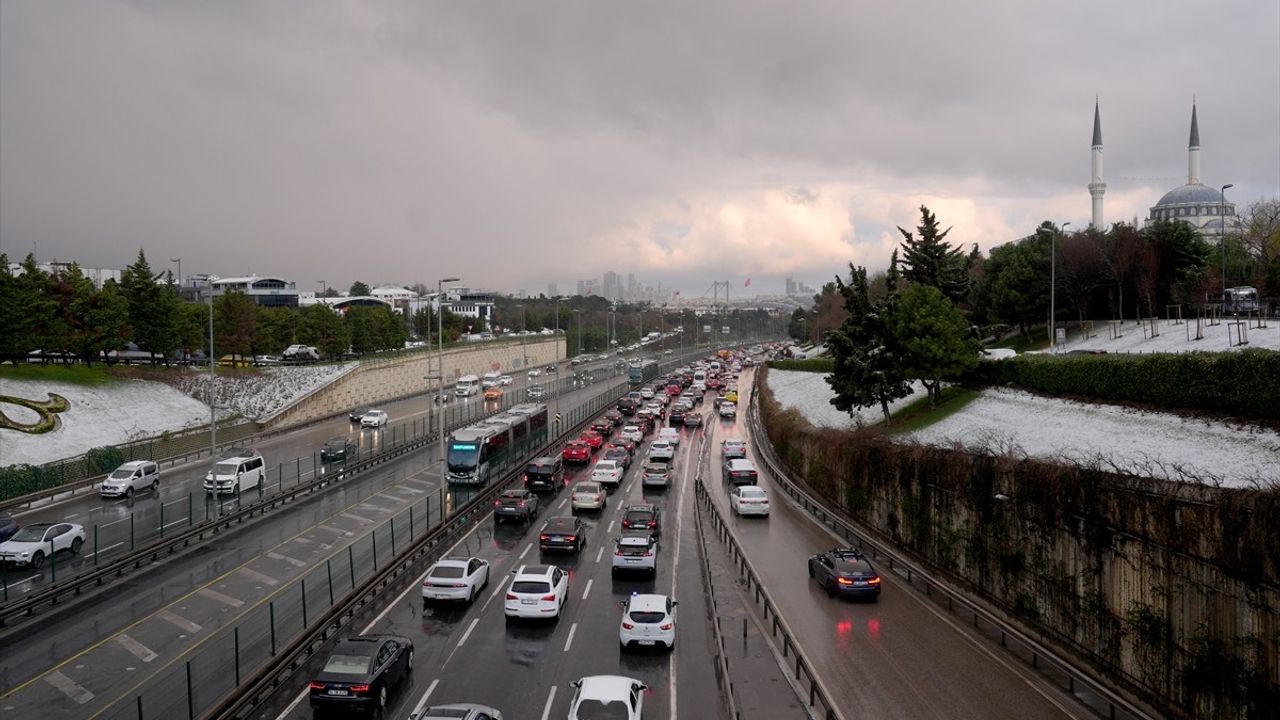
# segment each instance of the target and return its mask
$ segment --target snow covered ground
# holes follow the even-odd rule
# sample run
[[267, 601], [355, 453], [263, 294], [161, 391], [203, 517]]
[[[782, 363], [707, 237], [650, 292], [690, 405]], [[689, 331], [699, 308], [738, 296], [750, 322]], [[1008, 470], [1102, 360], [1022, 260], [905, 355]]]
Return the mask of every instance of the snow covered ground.
[[1249, 348], [1280, 350], [1280, 321], [1269, 321], [1266, 328], [1246, 327], [1244, 333], [1248, 343], [1242, 346], [1231, 344], [1237, 340], [1237, 329], [1228, 327], [1226, 321], [1214, 326], [1205, 325], [1201, 330], [1204, 339], [1194, 340], [1197, 322], [1193, 319], [1178, 325], [1161, 319], [1157, 324], [1159, 335], [1151, 338], [1149, 331], [1144, 333], [1143, 326], [1132, 320], [1126, 322], [1119, 328], [1123, 336], [1112, 340], [1107, 321], [1094, 321], [1093, 338], [1073, 338], [1061, 347], [1061, 351], [1080, 350], [1104, 350], [1109, 353], [1135, 353], [1239, 350]]
[[[778, 402], [785, 408], [797, 408], [813, 425], [841, 429], [853, 429], [860, 425], [873, 424], [881, 421], [883, 417], [880, 407], [860, 409], [853, 418], [847, 413], [838, 410], [829, 403], [834, 393], [825, 380], [826, 373], [769, 369], [768, 374], [768, 384]], [[890, 404], [890, 413], [895, 412], [903, 406], [925, 395], [923, 388], [917, 384], [912, 395]]]
[[[1038, 396], [1027, 392], [1000, 388], [987, 390], [960, 411], [930, 427], [912, 434], [910, 438], [930, 444], [980, 446], [1047, 459], [1062, 458], [1076, 463], [1101, 459], [1125, 471], [1143, 475], [1179, 479], [1189, 475], [1231, 486], [1249, 485], [1255, 480], [1273, 484], [1280, 483], [1280, 432], [1249, 426], [1241, 426], [1210, 420], [1185, 418], [1176, 414], [1140, 411], [1119, 406], [1091, 404]], [[815, 425], [842, 428], [853, 427], [854, 421], [828, 404], [832, 394], [821, 373], [770, 370], [768, 378], [775, 397], [785, 407], [794, 407]], [[868, 423], [880, 421], [879, 409], [863, 409], [861, 417]]]
[[[80, 455], [90, 448], [123, 443], [208, 424], [210, 410], [204, 399], [208, 375], [192, 369], [170, 383], [120, 378], [101, 385], [80, 385], [56, 382], [0, 379], [0, 394], [42, 400], [51, 392], [67, 398], [71, 408], [58, 416], [60, 425], [49, 433], [34, 435], [11, 430], [0, 430], [0, 466], [19, 464], [41, 464]], [[258, 420], [274, 413], [354, 368], [356, 363], [335, 365], [269, 368], [256, 373], [217, 376], [214, 394], [220, 417], [231, 414]], [[34, 411], [4, 402], [0, 409], [15, 422], [30, 423], [38, 419]]]

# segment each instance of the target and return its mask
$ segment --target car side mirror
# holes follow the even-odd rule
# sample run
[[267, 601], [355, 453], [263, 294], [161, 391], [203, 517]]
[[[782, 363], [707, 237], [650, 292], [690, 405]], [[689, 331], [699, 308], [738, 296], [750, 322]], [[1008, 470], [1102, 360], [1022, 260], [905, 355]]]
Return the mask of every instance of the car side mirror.
[[581, 680], [574, 680], [576, 681], [571, 681], [569, 684], [570, 686], [576, 688], [580, 688], [581, 684]]
[[672, 601], [672, 606], [674, 607], [679, 605], [679, 602], [677, 601]]

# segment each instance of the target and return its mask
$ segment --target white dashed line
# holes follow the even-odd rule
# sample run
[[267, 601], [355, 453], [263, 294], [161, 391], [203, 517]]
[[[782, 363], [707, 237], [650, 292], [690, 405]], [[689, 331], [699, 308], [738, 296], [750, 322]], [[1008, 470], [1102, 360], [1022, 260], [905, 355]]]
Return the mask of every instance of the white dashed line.
[[432, 681], [423, 695], [415, 706], [410, 715], [411, 718], [416, 718], [422, 711], [424, 709], [429, 698], [433, 693], [439, 682], [439, 678], [437, 678]]
[[199, 633], [203, 628], [199, 625], [166, 609], [155, 613], [157, 617], [191, 634]]
[[532, 547], [532, 543], [528, 544], [516, 559], [519, 560], [523, 560], [530, 551]]
[[[49, 684], [62, 692], [75, 702], [82, 705], [88, 702], [94, 698], [94, 693], [76, 683], [60, 671], [56, 670], [44, 675], [44, 680]], [[544, 711], [544, 720], [547, 716]]]
[[290, 557], [277, 552], [266, 552], [266, 557], [276, 560], [284, 561], [296, 567], [303, 568], [307, 567], [311, 564], [305, 561]]
[[237, 572], [244, 575], [255, 582], [271, 586], [278, 585], [278, 580], [262, 573], [253, 570], [246, 567], [237, 568]]
[[582, 600], [586, 600], [588, 597], [592, 587], [594, 581], [593, 579], [589, 579], [582, 596]]
[[549, 694], [545, 704], [543, 712], [541, 716], [541, 720], [548, 720], [557, 689], [556, 686], [551, 686]]
[[464, 645], [467, 640], [479, 621], [478, 617], [472, 619], [472, 621], [457, 644], [458, 649], [459, 648]]
[[570, 650], [572, 642], [576, 632], [577, 623], [572, 624], [572, 625], [564, 646], [564, 652], [568, 652]]
[[602, 547], [598, 549], [596, 559], [595, 557], [595, 562], [598, 563], [600, 562], [602, 557], [604, 547]]

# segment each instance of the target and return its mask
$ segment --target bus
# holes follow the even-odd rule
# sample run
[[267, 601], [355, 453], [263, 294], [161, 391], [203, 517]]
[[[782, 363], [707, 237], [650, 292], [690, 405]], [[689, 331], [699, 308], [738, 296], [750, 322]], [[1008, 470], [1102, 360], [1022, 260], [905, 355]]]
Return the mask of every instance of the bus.
[[474, 374], [470, 374], [459, 377], [456, 383], [455, 394], [458, 397], [466, 397], [480, 393], [480, 378]]
[[544, 446], [548, 440], [548, 419], [546, 405], [532, 403], [515, 405], [507, 411], [450, 433], [446, 456], [448, 483], [464, 485], [485, 485], [505, 471], [513, 467], [532, 451]]
[[628, 381], [630, 386], [638, 386], [656, 378], [658, 374], [658, 366], [656, 362], [652, 360], [645, 360], [641, 361], [635, 361], [630, 364], [628, 368]]
[[1253, 312], [1259, 310], [1258, 293], [1256, 288], [1250, 286], [1231, 287], [1223, 291], [1222, 304], [1222, 313], [1241, 313]]

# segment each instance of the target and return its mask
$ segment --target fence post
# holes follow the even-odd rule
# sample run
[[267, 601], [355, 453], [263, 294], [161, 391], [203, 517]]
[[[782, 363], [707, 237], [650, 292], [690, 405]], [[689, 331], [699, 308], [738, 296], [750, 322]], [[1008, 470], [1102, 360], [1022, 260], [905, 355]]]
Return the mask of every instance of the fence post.
[[195, 720], [192, 676], [191, 671], [191, 661], [187, 660], [186, 665], [187, 704], [189, 720]]
[[129, 518], [130, 520], [130, 549], [132, 552], [135, 548], [135, 541], [134, 514], [131, 510]]
[[390, 531], [391, 541], [392, 557], [394, 558], [396, 553], [395, 546], [394, 521], [394, 516], [390, 520]]
[[412, 542], [414, 535], [414, 527], [413, 504], [409, 508], [410, 537]]
[[271, 638], [271, 655], [275, 657], [276, 651], [276, 636], [274, 620], [274, 601], [270, 601], [269, 606], [270, 636]]
[[353, 549], [353, 543], [352, 545], [348, 545], [349, 565], [351, 585], [351, 589], [354, 590], [355, 580]]
[[239, 626], [238, 625], [233, 628], [234, 646], [234, 651], [235, 679], [236, 685], [238, 688], [241, 682], [240, 669], [240, 653], [239, 630]]
[[[94, 561], [95, 567], [98, 563], [99, 534], [99, 526], [95, 522], [94, 529]], [[7, 591], [6, 593], [6, 600], [7, 598]]]
[[159, 507], [159, 534], [162, 539], [164, 536], [164, 504], [161, 500]]
[[376, 574], [378, 567], [377, 557], [376, 534], [376, 528], [371, 532], [372, 544], [373, 570]]
[[428, 525], [428, 531], [432, 525], [431, 520], [431, 505], [430, 498], [428, 495], [426, 498], [426, 510]]
[[304, 632], [308, 625], [308, 619], [306, 595], [305, 577], [300, 580], [301, 592], [301, 601], [303, 621], [303, 630]]
[[49, 540], [50, 552], [49, 556], [50, 560], [51, 582], [56, 582], [56, 553], [55, 553], [53, 540]]
[[142, 696], [137, 694], [136, 698], [137, 716], [138, 720], [143, 720], [143, 713]]
[[331, 559], [326, 559], [326, 568], [328, 581], [329, 601], [331, 607], [334, 603]]

